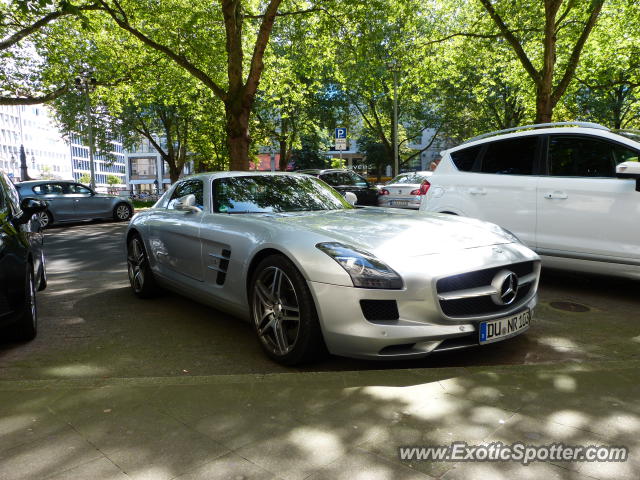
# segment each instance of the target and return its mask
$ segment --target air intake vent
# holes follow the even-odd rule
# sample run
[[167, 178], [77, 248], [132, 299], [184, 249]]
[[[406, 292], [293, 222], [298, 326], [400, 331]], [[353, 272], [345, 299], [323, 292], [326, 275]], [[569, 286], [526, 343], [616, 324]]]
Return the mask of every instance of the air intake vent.
[[361, 308], [365, 319], [372, 321], [399, 320], [399, 314], [396, 301], [394, 300], [360, 300]]

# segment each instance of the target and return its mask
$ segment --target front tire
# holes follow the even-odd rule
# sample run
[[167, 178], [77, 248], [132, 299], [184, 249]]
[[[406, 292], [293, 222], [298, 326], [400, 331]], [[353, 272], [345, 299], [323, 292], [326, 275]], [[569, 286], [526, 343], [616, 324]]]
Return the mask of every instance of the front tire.
[[29, 263], [27, 274], [25, 289], [25, 294], [23, 312], [13, 328], [13, 337], [19, 341], [29, 341], [35, 338], [37, 334], [37, 314], [36, 291], [36, 283], [33, 271], [33, 266]]
[[257, 267], [251, 281], [249, 289], [249, 297], [251, 304], [253, 324], [261, 347], [270, 358], [284, 365], [293, 365], [311, 361], [326, 351], [313, 299], [304, 278], [292, 262], [282, 255], [272, 255], [262, 260]]
[[113, 216], [116, 221], [128, 221], [131, 217], [133, 212], [131, 206], [125, 203], [123, 203], [116, 205], [113, 212]]
[[145, 248], [142, 239], [138, 235], [134, 235], [128, 242], [127, 247], [127, 257], [128, 275], [131, 287], [135, 295], [141, 298], [151, 298], [157, 295], [161, 291], [151, 270]]
[[37, 220], [39, 224], [41, 229], [44, 229], [53, 224], [53, 217], [51, 213], [47, 210], [35, 214], [35, 219]]

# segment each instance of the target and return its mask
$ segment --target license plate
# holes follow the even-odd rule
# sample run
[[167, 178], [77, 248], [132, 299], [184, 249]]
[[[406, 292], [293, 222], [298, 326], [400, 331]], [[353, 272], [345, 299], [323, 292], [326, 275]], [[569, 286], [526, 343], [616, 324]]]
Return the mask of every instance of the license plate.
[[394, 206], [408, 206], [408, 201], [404, 201], [396, 200], [395, 201], [391, 201], [390, 204]]
[[516, 335], [528, 329], [530, 325], [531, 315], [530, 310], [526, 310], [515, 315], [495, 320], [480, 323], [479, 327], [479, 343], [484, 344], [502, 340]]

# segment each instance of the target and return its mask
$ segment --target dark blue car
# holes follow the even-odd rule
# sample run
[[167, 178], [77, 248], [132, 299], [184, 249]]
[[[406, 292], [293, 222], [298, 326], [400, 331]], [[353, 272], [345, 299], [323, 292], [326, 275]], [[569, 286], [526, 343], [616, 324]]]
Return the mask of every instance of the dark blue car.
[[21, 201], [14, 186], [4, 173], [0, 173], [0, 340], [9, 339], [23, 341], [34, 339], [37, 332], [37, 313], [36, 292], [46, 287], [46, 274], [44, 256], [42, 247], [43, 239], [39, 223], [35, 218], [38, 213], [46, 210], [46, 204], [38, 200], [28, 198]]

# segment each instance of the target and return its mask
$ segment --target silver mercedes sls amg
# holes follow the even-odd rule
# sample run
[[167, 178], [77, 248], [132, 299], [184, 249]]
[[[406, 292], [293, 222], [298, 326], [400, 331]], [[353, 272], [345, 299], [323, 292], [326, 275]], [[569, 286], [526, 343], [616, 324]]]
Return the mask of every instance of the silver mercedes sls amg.
[[373, 359], [416, 358], [433, 352], [461, 348], [503, 340], [528, 330], [535, 305], [540, 268], [539, 257], [504, 229], [485, 222], [443, 214], [418, 215], [410, 211], [376, 208], [357, 208], [329, 186], [314, 177], [292, 173], [224, 172], [196, 175], [179, 181], [149, 210], [134, 215], [126, 234], [128, 273], [133, 292], [141, 298], [155, 296], [163, 286], [252, 322], [264, 352], [276, 361], [289, 365], [310, 360], [326, 350], [335, 355]]

